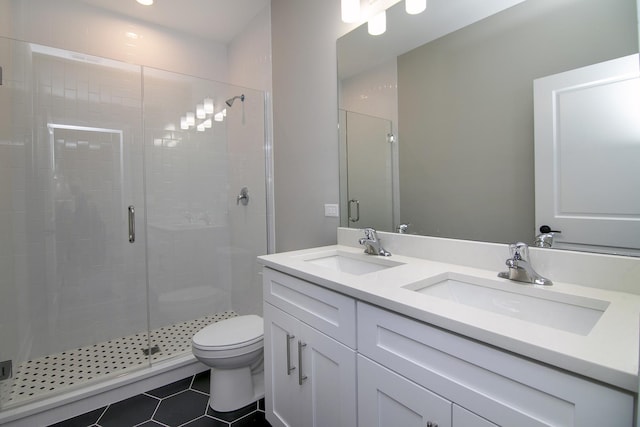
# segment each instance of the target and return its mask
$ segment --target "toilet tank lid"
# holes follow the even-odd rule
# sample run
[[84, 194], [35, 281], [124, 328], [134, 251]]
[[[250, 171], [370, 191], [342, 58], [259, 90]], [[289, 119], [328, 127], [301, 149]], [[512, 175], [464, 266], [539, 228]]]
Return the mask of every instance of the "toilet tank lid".
[[209, 347], [221, 347], [230, 346], [256, 340], [262, 337], [264, 333], [263, 319], [259, 316], [255, 315], [243, 315], [219, 321], [203, 328], [193, 336], [193, 342], [197, 345]]

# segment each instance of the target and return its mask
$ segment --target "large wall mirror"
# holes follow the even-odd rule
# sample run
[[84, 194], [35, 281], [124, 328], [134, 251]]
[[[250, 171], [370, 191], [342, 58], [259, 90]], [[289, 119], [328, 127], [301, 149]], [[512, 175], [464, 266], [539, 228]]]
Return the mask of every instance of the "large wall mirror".
[[[534, 82], [552, 76], [638, 53], [638, 8], [636, 0], [487, 0], [480, 3], [472, 0], [429, 0], [427, 10], [419, 15], [406, 15], [402, 1], [387, 9], [387, 32], [379, 36], [368, 35], [366, 23], [337, 40], [341, 155], [341, 226], [357, 228], [372, 226], [385, 231], [397, 231], [399, 224], [409, 224], [407, 232], [423, 235], [504, 243], [519, 241], [532, 243], [537, 233], [535, 176], [544, 162], [535, 163]], [[351, 157], [356, 122], [367, 131], [367, 140], [375, 147], [377, 163], [367, 161], [369, 149], [358, 148], [358, 160]], [[623, 216], [635, 223], [633, 230], [640, 247], [640, 188], [636, 188]], [[625, 158], [640, 171], [640, 130], [629, 139]], [[361, 126], [363, 116], [388, 122], [379, 136], [371, 137], [372, 125]], [[596, 182], [605, 171], [593, 167], [599, 148], [592, 148], [589, 176]], [[629, 254], [635, 251], [617, 250], [586, 245], [580, 249]], [[637, 101], [630, 120], [640, 124]], [[366, 197], [356, 194], [371, 181]], [[375, 182], [360, 174], [358, 169], [378, 178]], [[384, 200], [370, 201], [370, 194], [384, 196]], [[586, 188], [585, 198], [600, 197]], [[562, 234], [557, 234], [557, 247], [562, 248]], [[554, 173], [555, 164], [550, 162], [547, 173]], [[581, 165], [573, 156], [572, 168]], [[605, 170], [616, 170], [615, 163]], [[640, 184], [640, 173], [633, 176]], [[348, 168], [354, 162], [360, 166]]]

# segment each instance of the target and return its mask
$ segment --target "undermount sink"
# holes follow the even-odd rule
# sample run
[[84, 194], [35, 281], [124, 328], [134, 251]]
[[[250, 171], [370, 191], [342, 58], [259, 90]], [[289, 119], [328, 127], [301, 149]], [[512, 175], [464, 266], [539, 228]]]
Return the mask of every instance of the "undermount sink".
[[317, 254], [303, 260], [308, 263], [348, 274], [359, 275], [367, 274], [397, 266], [402, 265], [402, 263], [390, 260], [384, 257], [361, 254], [356, 254], [339, 251], [329, 251]]
[[459, 274], [449, 272], [405, 286], [405, 288], [419, 293], [444, 299], [468, 306], [519, 319], [541, 325], [585, 336], [591, 331], [609, 305], [606, 301], [555, 292], [526, 285], [516, 285], [522, 287], [517, 291], [511, 288], [506, 291], [504, 282]]

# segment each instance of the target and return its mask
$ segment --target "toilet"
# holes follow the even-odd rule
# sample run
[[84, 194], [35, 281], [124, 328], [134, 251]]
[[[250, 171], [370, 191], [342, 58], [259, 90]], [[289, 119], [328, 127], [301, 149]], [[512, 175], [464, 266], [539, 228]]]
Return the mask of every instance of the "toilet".
[[210, 389], [210, 406], [214, 411], [225, 412], [237, 410], [259, 399], [264, 397], [264, 365], [263, 361], [264, 347], [263, 338], [264, 332], [263, 319], [256, 315], [245, 315], [222, 320], [205, 327], [194, 335], [192, 339], [192, 353], [201, 362], [211, 368]]

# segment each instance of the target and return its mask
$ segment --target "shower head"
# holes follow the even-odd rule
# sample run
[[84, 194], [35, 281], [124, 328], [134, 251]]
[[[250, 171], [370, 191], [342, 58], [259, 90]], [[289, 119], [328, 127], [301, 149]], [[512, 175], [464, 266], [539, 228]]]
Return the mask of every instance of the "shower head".
[[242, 103], [243, 101], [244, 103], [245, 97], [244, 93], [239, 96], [235, 96], [227, 100], [226, 99], [226, 104], [230, 107], [232, 106], [235, 100], [236, 99], [240, 99]]

